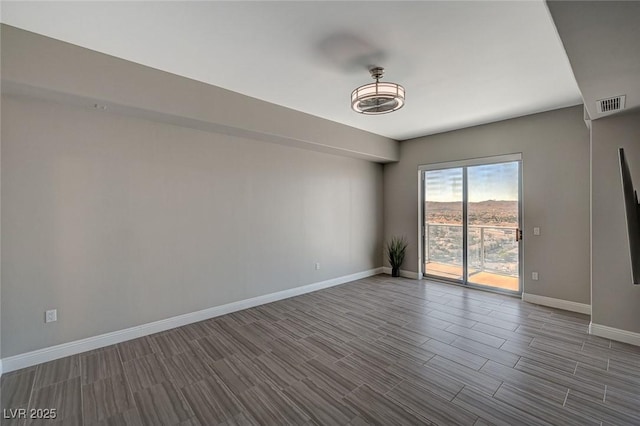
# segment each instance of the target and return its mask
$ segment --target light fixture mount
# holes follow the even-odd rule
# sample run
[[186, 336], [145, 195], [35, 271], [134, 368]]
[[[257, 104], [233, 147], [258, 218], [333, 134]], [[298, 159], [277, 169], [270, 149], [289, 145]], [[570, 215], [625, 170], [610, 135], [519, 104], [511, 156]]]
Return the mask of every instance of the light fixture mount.
[[351, 93], [351, 107], [356, 112], [368, 115], [376, 115], [383, 114], [398, 110], [403, 107], [405, 100], [405, 88], [399, 84], [379, 81], [382, 77], [384, 73], [384, 68], [380, 67], [374, 67], [369, 70], [371, 75], [375, 82], [358, 87]]

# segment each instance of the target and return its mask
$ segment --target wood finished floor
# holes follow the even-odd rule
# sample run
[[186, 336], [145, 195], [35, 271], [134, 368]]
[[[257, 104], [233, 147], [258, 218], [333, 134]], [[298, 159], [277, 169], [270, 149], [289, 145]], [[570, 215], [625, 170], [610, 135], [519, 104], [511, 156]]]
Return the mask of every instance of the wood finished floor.
[[381, 275], [239, 312], [3, 375], [2, 380], [2, 408], [57, 408], [57, 421], [3, 420], [2, 425], [60, 424], [143, 425], [280, 425], [349, 424], [412, 425], [416, 424], [601, 425], [640, 425], [640, 348], [587, 335], [588, 316], [523, 303], [515, 298], [454, 286]]

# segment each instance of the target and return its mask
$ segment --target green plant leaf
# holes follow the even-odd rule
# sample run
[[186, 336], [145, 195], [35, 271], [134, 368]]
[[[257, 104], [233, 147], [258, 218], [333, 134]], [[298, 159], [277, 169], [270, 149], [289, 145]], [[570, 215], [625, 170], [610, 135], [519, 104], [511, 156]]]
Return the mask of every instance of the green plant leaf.
[[392, 268], [399, 268], [404, 260], [406, 249], [408, 244], [405, 237], [394, 236], [386, 243], [387, 255], [390, 264]]

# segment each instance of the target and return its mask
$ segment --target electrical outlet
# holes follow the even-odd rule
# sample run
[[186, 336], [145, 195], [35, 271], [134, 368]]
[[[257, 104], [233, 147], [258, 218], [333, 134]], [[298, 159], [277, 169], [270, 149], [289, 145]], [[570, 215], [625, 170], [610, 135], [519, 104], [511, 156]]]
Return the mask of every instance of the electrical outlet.
[[534, 227], [533, 230], [533, 235], [538, 236], [540, 235], [540, 227]]
[[315, 270], [320, 270], [320, 263], [315, 263]]
[[537, 280], [539, 279], [539, 275], [538, 272], [532, 272], [532, 280], [538, 281]]
[[48, 323], [57, 321], [57, 310], [55, 309], [51, 310], [47, 310], [45, 313], [45, 323]]

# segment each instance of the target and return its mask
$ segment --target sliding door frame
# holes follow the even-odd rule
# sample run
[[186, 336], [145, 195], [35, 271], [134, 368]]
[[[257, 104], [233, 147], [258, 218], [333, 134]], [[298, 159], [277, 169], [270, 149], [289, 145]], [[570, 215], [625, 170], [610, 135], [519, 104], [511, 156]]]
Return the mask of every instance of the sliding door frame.
[[[523, 208], [522, 173], [523, 165], [521, 152], [502, 155], [476, 158], [454, 161], [433, 163], [418, 166], [418, 258], [418, 269], [419, 279], [426, 278], [440, 280], [459, 285], [513, 295], [522, 295], [524, 278], [523, 274], [524, 268], [524, 245], [521, 238], [518, 250], [518, 266], [519, 288], [517, 292], [469, 283], [468, 278], [468, 256], [467, 252], [468, 244], [468, 230], [467, 226], [468, 218], [468, 194], [467, 167], [512, 162], [518, 162], [518, 229], [523, 231], [524, 212]], [[462, 201], [463, 207], [462, 218], [463, 224], [462, 265], [463, 273], [462, 280], [451, 279], [426, 274], [424, 268], [426, 249], [426, 230], [425, 225], [426, 212], [424, 207], [425, 203], [425, 172], [453, 168], [463, 168], [463, 197]]]

